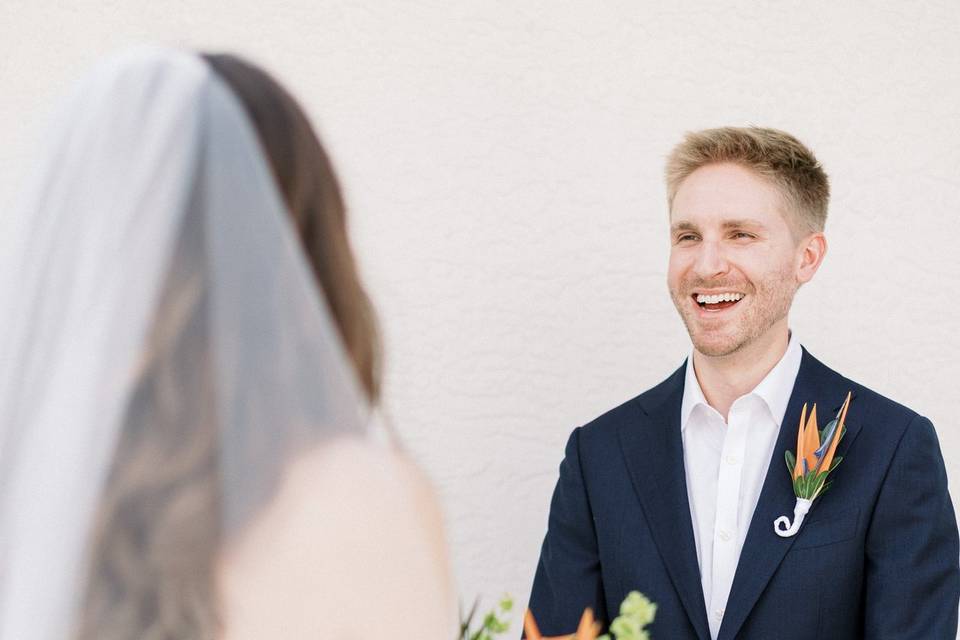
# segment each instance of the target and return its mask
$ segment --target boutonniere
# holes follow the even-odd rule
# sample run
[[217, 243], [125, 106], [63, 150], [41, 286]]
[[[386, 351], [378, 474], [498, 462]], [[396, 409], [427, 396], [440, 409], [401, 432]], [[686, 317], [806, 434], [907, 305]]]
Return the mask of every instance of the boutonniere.
[[849, 391], [846, 399], [836, 417], [827, 424], [822, 430], [818, 428], [815, 403], [807, 418], [807, 404], [803, 405], [798, 433], [796, 454], [788, 450], [785, 454], [786, 464], [791, 477], [796, 498], [793, 524], [787, 516], [780, 516], [774, 522], [775, 532], [782, 537], [790, 537], [798, 532], [806, 515], [816, 498], [829, 488], [828, 476], [841, 461], [842, 457], [835, 456], [836, 449], [845, 432], [845, 419], [851, 398]]

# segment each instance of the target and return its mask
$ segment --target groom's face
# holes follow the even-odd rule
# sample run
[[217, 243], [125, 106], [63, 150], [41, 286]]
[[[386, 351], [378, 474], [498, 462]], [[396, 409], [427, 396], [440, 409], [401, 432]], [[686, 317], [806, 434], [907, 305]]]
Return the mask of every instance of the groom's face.
[[731, 163], [702, 166], [682, 182], [675, 196], [671, 213], [671, 247], [668, 277], [670, 293], [697, 350], [707, 356], [725, 356], [736, 352], [753, 343], [779, 325], [785, 328], [787, 315], [799, 283], [797, 276], [800, 252], [787, 217], [784, 200], [777, 188], [750, 170]]

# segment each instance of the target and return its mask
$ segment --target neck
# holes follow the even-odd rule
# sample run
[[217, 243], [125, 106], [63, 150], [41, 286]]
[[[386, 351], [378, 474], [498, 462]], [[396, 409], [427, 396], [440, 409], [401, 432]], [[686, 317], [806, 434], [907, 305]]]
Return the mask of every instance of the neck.
[[784, 318], [757, 339], [733, 353], [722, 356], [707, 356], [694, 349], [693, 358], [694, 371], [706, 401], [727, 420], [730, 407], [736, 399], [752, 391], [776, 365], [785, 353], [789, 342], [788, 320]]

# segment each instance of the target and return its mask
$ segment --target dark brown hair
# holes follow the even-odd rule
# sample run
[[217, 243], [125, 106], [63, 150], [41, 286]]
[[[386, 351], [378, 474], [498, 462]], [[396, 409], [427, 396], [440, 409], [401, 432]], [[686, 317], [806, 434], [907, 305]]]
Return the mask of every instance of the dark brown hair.
[[[204, 225], [188, 214], [160, 298], [133, 383], [134, 387], [92, 527], [89, 565], [75, 633], [77, 640], [174, 639], [216, 639], [221, 629], [215, 568], [222, 545], [220, 477], [212, 369], [206, 331], [207, 290], [201, 256]], [[302, 110], [288, 93], [261, 70], [231, 55], [203, 56], [239, 98], [254, 125], [314, 273], [371, 403], [379, 397], [380, 344], [371, 304], [361, 284], [348, 240], [344, 203], [330, 163]]]
[[379, 398], [380, 384], [381, 346], [372, 305], [361, 283], [348, 237], [345, 208], [339, 185], [330, 162], [305, 114], [291, 95], [264, 71], [235, 56], [227, 54], [208, 54], [203, 57], [239, 98], [254, 125], [317, 279], [321, 286], [361, 380], [371, 400]]

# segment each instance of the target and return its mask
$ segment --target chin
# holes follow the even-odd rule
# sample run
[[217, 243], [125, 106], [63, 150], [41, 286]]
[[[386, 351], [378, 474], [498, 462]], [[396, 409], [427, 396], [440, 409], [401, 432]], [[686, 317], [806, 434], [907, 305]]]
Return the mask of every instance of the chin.
[[711, 357], [722, 357], [730, 355], [740, 350], [745, 345], [743, 340], [733, 336], [724, 336], [706, 337], [702, 335], [695, 336], [691, 335], [691, 340], [695, 349], [703, 355]]

